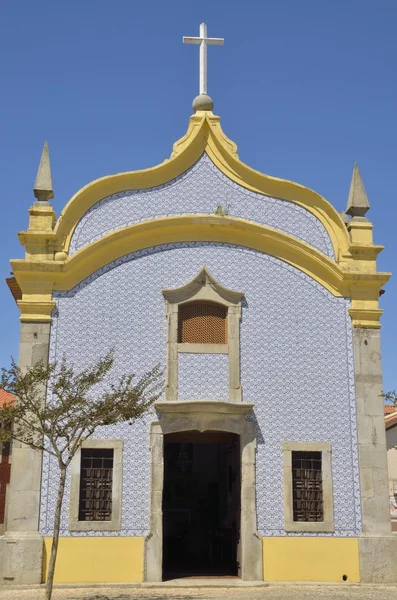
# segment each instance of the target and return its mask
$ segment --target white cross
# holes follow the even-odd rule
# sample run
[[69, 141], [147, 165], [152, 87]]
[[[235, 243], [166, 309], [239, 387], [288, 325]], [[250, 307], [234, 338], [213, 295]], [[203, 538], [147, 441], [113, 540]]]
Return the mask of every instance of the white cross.
[[201, 23], [200, 26], [200, 37], [183, 37], [183, 43], [200, 44], [200, 94], [207, 94], [207, 44], [216, 45], [224, 45], [224, 38], [207, 38], [207, 27], [205, 23]]

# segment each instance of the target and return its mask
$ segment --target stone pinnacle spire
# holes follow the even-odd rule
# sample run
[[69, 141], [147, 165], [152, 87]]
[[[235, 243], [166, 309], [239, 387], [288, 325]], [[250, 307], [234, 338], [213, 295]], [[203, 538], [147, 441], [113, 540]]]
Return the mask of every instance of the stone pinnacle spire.
[[355, 161], [354, 166], [348, 199], [346, 213], [353, 217], [364, 217], [370, 206], [357, 163]]
[[48, 144], [47, 140], [44, 145], [36, 178], [33, 190], [34, 194], [38, 201], [47, 201], [54, 198], [54, 194], [52, 184], [51, 172], [49, 155]]

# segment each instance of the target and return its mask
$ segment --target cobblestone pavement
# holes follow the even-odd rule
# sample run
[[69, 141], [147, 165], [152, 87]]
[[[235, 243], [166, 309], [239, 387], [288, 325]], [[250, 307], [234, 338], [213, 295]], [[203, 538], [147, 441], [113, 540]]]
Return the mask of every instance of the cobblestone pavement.
[[[397, 586], [347, 586], [293, 585], [283, 586], [271, 585], [267, 587], [223, 588], [180, 589], [176, 588], [134, 588], [118, 587], [96, 588], [77, 588], [55, 589], [53, 595], [53, 600], [211, 600], [328, 600], [397, 600]], [[42, 600], [44, 596], [44, 589], [13, 589], [1, 588], [0, 593], [0, 600]]]

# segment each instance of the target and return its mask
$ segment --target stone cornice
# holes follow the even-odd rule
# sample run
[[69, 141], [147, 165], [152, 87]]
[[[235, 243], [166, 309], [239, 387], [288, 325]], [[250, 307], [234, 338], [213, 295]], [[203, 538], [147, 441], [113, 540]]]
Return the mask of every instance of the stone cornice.
[[194, 400], [190, 401], [171, 401], [173, 402], [160, 401], [155, 403], [156, 410], [161, 413], [180, 413], [184, 414], [195, 413], [233, 415], [238, 415], [249, 414], [255, 406], [253, 403], [245, 402], [228, 402], [204, 400]]

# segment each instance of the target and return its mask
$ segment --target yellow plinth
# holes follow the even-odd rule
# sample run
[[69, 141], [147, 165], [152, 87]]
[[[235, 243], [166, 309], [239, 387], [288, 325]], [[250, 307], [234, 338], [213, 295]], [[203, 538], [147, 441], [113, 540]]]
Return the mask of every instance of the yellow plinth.
[[[55, 583], [106, 583], [129, 582], [141, 582], [143, 578], [143, 563], [144, 539], [140, 537], [71, 537], [67, 538], [60, 538], [57, 563], [55, 573]], [[44, 538], [43, 577], [43, 582], [46, 581], [52, 538]]]
[[354, 538], [298, 537], [276, 537], [274, 538], [263, 538], [263, 548], [264, 580], [269, 581], [291, 581], [344, 582], [344, 575], [347, 582], [360, 582], [358, 540]]

